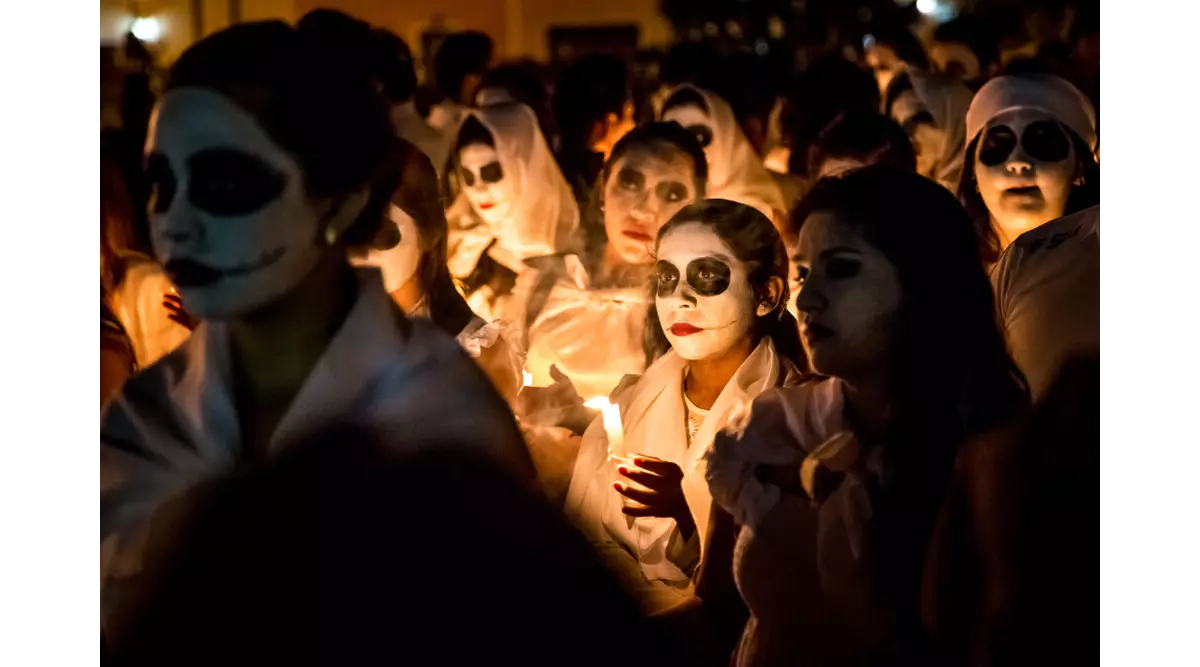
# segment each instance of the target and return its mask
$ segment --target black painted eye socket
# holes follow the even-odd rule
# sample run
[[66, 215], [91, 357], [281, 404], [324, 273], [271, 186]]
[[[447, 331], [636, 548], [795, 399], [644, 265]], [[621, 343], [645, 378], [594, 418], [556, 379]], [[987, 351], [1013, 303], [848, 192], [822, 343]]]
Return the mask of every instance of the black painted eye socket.
[[728, 289], [731, 278], [731, 268], [724, 262], [714, 257], [707, 257], [694, 260], [687, 267], [687, 281], [696, 291], [699, 296], [718, 296]]
[[466, 187], [473, 187], [476, 180], [474, 174], [469, 170], [465, 168], [461, 168], [460, 170], [463, 181]]
[[499, 161], [494, 161], [484, 166], [480, 171], [480, 179], [485, 183], [496, 183], [500, 181], [504, 178], [504, 173]]
[[169, 209], [177, 190], [177, 181], [169, 162], [165, 156], [159, 153], [152, 153], [145, 160], [145, 177], [149, 192], [148, 208], [151, 212], [157, 214], [165, 213]]
[[279, 197], [287, 184], [287, 177], [255, 156], [230, 148], [219, 148], [197, 152], [188, 159], [189, 170], [188, 199], [198, 209], [219, 217], [250, 215]]
[[1028, 154], [1039, 161], [1049, 163], [1059, 162], [1066, 159], [1070, 153], [1070, 145], [1069, 140], [1061, 126], [1053, 121], [1046, 120], [1032, 123], [1026, 127], [1022, 135], [1022, 144]]
[[631, 190], [639, 190], [643, 188], [645, 184], [645, 175], [635, 169], [623, 168], [618, 172], [618, 182], [621, 188]]
[[[1070, 155], [1070, 141], [1058, 123], [1048, 120], [1031, 122], [1024, 130], [1020, 140], [1022, 147], [1030, 157], [1040, 162], [1051, 163], [1062, 161]], [[1007, 126], [996, 126], [987, 130], [979, 154], [979, 161], [986, 166], [994, 167], [1004, 163], [1011, 156], [1017, 145], [1017, 138], [1015, 132]]]
[[660, 297], [667, 297], [674, 293], [678, 285], [680, 274], [677, 268], [669, 262], [659, 260], [656, 264], [656, 271], [655, 275], [656, 285], [656, 294]]
[[672, 181], [668, 181], [659, 184], [657, 189], [662, 200], [671, 203], [675, 203], [680, 202], [686, 199], [688, 195], [688, 189], [684, 184]]
[[694, 134], [703, 148], [708, 148], [711, 144], [713, 140], [713, 132], [711, 128], [705, 125], [692, 125], [685, 128], [686, 129]]

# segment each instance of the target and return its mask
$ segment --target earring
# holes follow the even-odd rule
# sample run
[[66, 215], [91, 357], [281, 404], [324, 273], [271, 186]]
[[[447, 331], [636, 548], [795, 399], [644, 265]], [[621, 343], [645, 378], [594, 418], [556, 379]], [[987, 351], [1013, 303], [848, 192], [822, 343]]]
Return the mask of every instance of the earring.
[[1074, 180], [1073, 185], [1076, 186], [1080, 186], [1084, 185], [1084, 177], [1081, 175]]
[[333, 225], [329, 225], [325, 231], [325, 241], [327, 245], [332, 246], [337, 242], [339, 234], [338, 230]]

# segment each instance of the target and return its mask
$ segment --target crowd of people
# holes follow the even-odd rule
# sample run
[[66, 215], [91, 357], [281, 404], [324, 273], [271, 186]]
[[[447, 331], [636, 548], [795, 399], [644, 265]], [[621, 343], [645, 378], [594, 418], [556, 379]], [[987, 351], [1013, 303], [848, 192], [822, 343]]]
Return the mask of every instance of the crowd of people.
[[[1099, 457], [1099, 124], [1087, 63], [1005, 55], [967, 17], [945, 24], [924, 43], [903, 27], [876, 33], [852, 59], [838, 51], [810, 63], [789, 93], [761, 102], [729, 73], [673, 65], [650, 90], [617, 58], [590, 54], [565, 67], [550, 86], [529, 66], [496, 62], [490, 38], [472, 31], [448, 36], [434, 57], [433, 86], [420, 86], [409, 47], [396, 35], [335, 10], [313, 10], [296, 22], [238, 23], [194, 43], [168, 68], [149, 122], [133, 122], [103, 144], [101, 159], [101, 646], [112, 664], [312, 663], [791, 665], [1027, 664], [1091, 662], [1093, 582], [1077, 564], [1090, 554]], [[1081, 20], [1070, 35], [1086, 47], [1099, 39]], [[140, 169], [128, 157], [130, 143], [146, 146]]]

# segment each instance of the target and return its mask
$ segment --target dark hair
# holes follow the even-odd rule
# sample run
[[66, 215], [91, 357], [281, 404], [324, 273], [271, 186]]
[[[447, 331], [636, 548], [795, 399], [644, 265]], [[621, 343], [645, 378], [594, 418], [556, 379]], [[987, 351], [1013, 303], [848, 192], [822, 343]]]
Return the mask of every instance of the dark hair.
[[122, 283], [126, 265], [120, 255], [134, 247], [133, 223], [134, 219], [133, 205], [119, 167], [111, 157], [102, 155], [100, 167], [100, 277], [102, 298], [106, 298]]
[[665, 114], [672, 109], [688, 106], [694, 106], [707, 113], [709, 112], [707, 103], [702, 95], [694, 88], [681, 88], [675, 92], [664, 102], [661, 114]]
[[999, 62], [999, 52], [995, 38], [985, 22], [974, 16], [968, 15], [963, 15], [939, 25], [933, 33], [933, 41], [950, 44], [961, 44], [969, 48], [979, 61], [981, 70], [980, 77], [986, 77], [989, 66]]
[[474, 144], [480, 144], [496, 148], [495, 138], [492, 133], [476, 116], [470, 115], [463, 122], [459, 129], [454, 146], [454, 151], [456, 152], [467, 146]]
[[696, 136], [675, 122], [654, 121], [637, 127], [627, 133], [616, 143], [602, 168], [595, 186], [592, 190], [592, 199], [588, 206], [581, 226], [585, 235], [584, 248], [592, 254], [606, 245], [607, 237], [603, 216], [603, 200], [605, 188], [615, 164], [631, 150], [646, 150], [664, 158], [682, 154], [689, 158], [693, 166], [693, 184], [697, 201], [705, 196], [707, 188], [708, 168], [706, 155]]
[[899, 60], [911, 66], [924, 70], [929, 66], [927, 54], [922, 44], [907, 26], [897, 24], [885, 27], [874, 32], [876, 46], [890, 48]]
[[883, 164], [900, 170], [916, 172], [916, 156], [910, 139], [903, 129], [892, 119], [879, 113], [861, 110], [855, 110], [840, 114], [817, 136], [809, 147], [807, 167], [807, 173], [816, 175], [824, 162], [831, 159], [852, 159], [868, 165]]
[[[978, 189], [974, 166], [976, 162], [978, 143], [986, 131], [986, 127], [966, 147], [964, 166], [958, 192], [958, 196], [972, 223], [977, 235], [980, 255], [986, 265], [997, 262], [1002, 250], [999, 237], [993, 225], [991, 215]], [[1072, 187], [1062, 216], [1071, 215], [1100, 203], [1100, 168], [1091, 149], [1075, 132], [1060, 123], [1074, 147], [1077, 168], [1082, 181]]]
[[413, 98], [418, 82], [410, 47], [401, 37], [386, 29], [377, 27], [372, 32], [372, 49], [375, 56], [377, 77], [382, 93], [393, 104], [402, 104]]
[[447, 266], [448, 227], [443, 202], [439, 194], [438, 175], [430, 159], [416, 147], [398, 138], [398, 164], [400, 168], [400, 176], [391, 202], [412, 217], [421, 237], [421, 253], [416, 273], [417, 278], [427, 299], [430, 320], [452, 336], [457, 336], [470, 322], [474, 314], [457, 289]]
[[626, 103], [631, 99], [630, 78], [625, 64], [615, 57], [603, 54], [593, 54], [584, 57], [560, 73], [556, 81], [554, 99], [554, 110], [564, 150], [582, 150], [586, 148], [592, 126], [604, 120], [608, 114], [622, 115]]
[[791, 100], [792, 115], [791, 122], [792, 151], [789, 166], [790, 173], [809, 177], [807, 156], [809, 144], [839, 115], [853, 111], [878, 113], [882, 95], [873, 76], [866, 70], [836, 54], [830, 54], [814, 62], [801, 76]]
[[465, 31], [448, 35], [437, 50], [433, 58], [434, 81], [442, 95], [456, 102], [460, 101], [463, 83], [468, 75], [473, 74], [483, 75], [492, 59], [494, 51], [494, 43], [488, 35], [477, 31]]
[[209, 36], [188, 48], [171, 67], [166, 88], [201, 87], [213, 89], [256, 117], [266, 132], [302, 165], [307, 191], [322, 197], [342, 198], [365, 186], [370, 187], [370, 200], [357, 220], [341, 237], [349, 246], [365, 243], [374, 237], [385, 217], [391, 189], [379, 181], [387, 170], [394, 136], [389, 107], [377, 90], [372, 56], [370, 27], [363, 22], [330, 10], [316, 10], [303, 17], [295, 27], [276, 21], [236, 24]]
[[871, 560], [877, 586], [903, 608], [916, 609], [922, 566], [936, 516], [944, 498], [959, 446], [966, 438], [1001, 425], [1027, 407], [1030, 395], [1025, 379], [1009, 355], [996, 314], [991, 284], [977, 253], [976, 238], [969, 219], [954, 197], [938, 184], [916, 174], [874, 165], [819, 181], [798, 206], [795, 217], [799, 224], [816, 212], [834, 213], [842, 222], [855, 228], [865, 241], [883, 253], [896, 269], [902, 299], [894, 326], [887, 372], [893, 414], [883, 450], [894, 472], [893, 480], [876, 491], [875, 512], [870, 531], [884, 557]]
[[[679, 211], [659, 231], [655, 248], [673, 228], [692, 223], [700, 223], [710, 228], [732, 251], [734, 256], [746, 266], [748, 281], [758, 300], [766, 300], [766, 287], [772, 277], [781, 278], [782, 289], [775, 307], [771, 312], [758, 318], [754, 333], [757, 338], [770, 337], [778, 353], [787, 358], [801, 370], [807, 367], [806, 358], [801, 348], [796, 320], [787, 310], [789, 269], [787, 253], [782, 239], [770, 220], [755, 208], [740, 203], [722, 199], [705, 199], [690, 204]], [[652, 293], [644, 333], [647, 366], [669, 349], [670, 344], [662, 330]]]
[[[268, 462], [204, 482], [162, 508], [145, 551], [145, 569], [129, 583], [106, 622], [105, 632], [115, 665], [208, 665], [228, 662], [278, 664], [485, 664], [558, 665], [567, 651], [590, 645], [572, 664], [598, 666], [631, 659], [636, 666], [661, 664], [664, 657], [644, 618], [582, 536], [539, 493], [482, 458], [463, 454], [482, 443], [389, 441], [386, 434], [347, 428], [318, 434]], [[436, 488], [440, 502], [414, 515], [412, 508]], [[493, 570], [478, 576], [461, 576], [479, 568], [478, 554], [486, 553]], [[210, 633], [204, 619], [223, 618], [222, 630]], [[414, 539], [420, 537], [439, 548], [422, 548]], [[533, 626], [547, 634], [531, 641]]]

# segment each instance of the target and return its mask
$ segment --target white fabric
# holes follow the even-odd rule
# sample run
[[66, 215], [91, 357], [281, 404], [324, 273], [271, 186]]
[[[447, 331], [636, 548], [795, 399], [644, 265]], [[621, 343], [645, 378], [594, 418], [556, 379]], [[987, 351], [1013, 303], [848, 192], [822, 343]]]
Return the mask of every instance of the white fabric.
[[445, 168], [450, 145], [453, 140], [453, 132], [441, 132], [430, 125], [417, 111], [412, 101], [393, 107], [392, 118], [397, 135], [413, 144], [429, 158], [440, 176]]
[[[645, 454], [677, 463], [684, 472], [683, 491], [697, 528], [698, 544], [704, 545], [712, 501], [705, 478], [705, 454], [717, 433], [740, 414], [740, 410], [762, 392], [794, 380], [796, 372], [789, 362], [777, 354], [770, 338], [762, 340], [717, 398], [694, 439], [688, 444], [683, 385], [688, 362], [670, 351], [658, 359], [635, 384], [613, 398], [621, 407], [624, 441], [621, 450], [611, 452], [615, 456]], [[639, 518], [633, 521], [622, 513], [623, 497], [612, 488], [615, 469], [608, 461], [609, 443], [600, 417], [584, 435], [567, 495], [566, 510], [592, 542], [617, 544], [635, 557], [647, 584], [684, 588], [690, 585], [689, 575], [669, 558], [672, 538], [679, 532], [675, 520], [664, 518]]]
[[762, 483], [754, 474], [759, 465], [795, 465], [798, 474], [803, 458], [822, 444], [845, 429], [843, 414], [844, 403], [841, 381], [832, 378], [806, 382], [798, 386], [767, 391], [756, 400], [740, 407], [748, 419], [734, 424], [717, 438], [707, 456], [707, 477], [714, 500], [731, 515], [739, 525], [756, 526], [779, 501], [781, 490], [776, 485]]
[[1012, 75], [993, 78], [975, 94], [966, 117], [967, 143], [971, 142], [986, 126], [990, 120], [1008, 111], [1018, 109], [1035, 109], [1050, 114], [1076, 133], [1091, 148], [1095, 150], [1098, 140], [1094, 107], [1088, 97], [1067, 81], [1052, 75]]
[[964, 162], [967, 132], [966, 127], [966, 116], [974, 95], [960, 80], [943, 75], [926, 73], [915, 69], [909, 69], [907, 73], [913, 86], [913, 90], [924, 109], [932, 115], [937, 127], [946, 134], [942, 152], [935, 164], [931, 178], [952, 192], [957, 193]]
[[727, 102], [715, 94], [688, 84], [683, 84], [673, 89], [667, 96], [668, 100], [681, 89], [692, 89], [703, 98], [708, 109], [709, 126], [713, 134], [712, 144], [706, 149], [709, 179], [706, 197], [732, 200], [755, 208], [772, 220], [777, 216], [776, 211], [787, 213], [783, 197], [777, 184], [744, 134], [731, 108]]
[[[526, 332], [526, 370], [532, 375], [532, 386], [550, 386], [553, 382], [549, 369], [554, 366], [569, 378], [582, 398], [608, 396], [624, 376], [639, 374], [645, 369], [643, 334], [651, 297], [645, 287], [596, 289], [578, 256], [568, 255], [563, 258], [565, 269], [552, 286], [542, 308]], [[525, 309], [539, 283], [540, 271], [529, 270], [519, 276], [510, 302], [515, 308], [501, 315], [516, 326], [526, 327]]]
[[1022, 235], [1006, 250], [993, 270], [992, 277], [1000, 319], [1003, 323], [1014, 360], [1026, 376], [1035, 401], [1048, 389], [1062, 363], [1075, 354], [1100, 353], [1100, 211], [1098, 205], [1075, 214], [1050, 222]]
[[460, 190], [447, 213], [449, 225], [449, 264], [452, 274], [460, 278], [469, 276], [493, 239], [498, 243], [488, 253], [497, 261], [518, 273], [523, 269], [520, 261], [532, 257], [553, 254], [570, 248], [579, 226], [580, 214], [572, 190], [563, 176], [541, 133], [534, 112], [526, 106], [517, 104], [470, 111], [492, 134], [505, 178], [515, 178], [518, 201], [506, 220], [493, 226], [483, 223], [472, 209], [464, 192]]
[[168, 312], [163, 305], [163, 295], [174, 288], [160, 266], [149, 258], [133, 254], [124, 254], [121, 259], [125, 264], [125, 272], [121, 282], [110, 297], [110, 306], [124, 328], [130, 340], [138, 367], [145, 368], [176, 348], [192, 333], [181, 325], [169, 319]]
[[396, 205], [392, 203], [389, 207], [389, 219], [399, 233], [399, 240], [392, 248], [382, 249], [370, 248], [364, 256], [352, 255], [350, 261], [352, 265], [361, 267], [372, 266], [380, 268], [386, 292], [392, 293], [404, 286], [415, 274], [419, 268], [421, 256], [421, 245], [420, 233], [412, 216]]
[[[485, 377], [452, 340], [425, 318], [405, 319], [382, 286], [377, 269], [359, 269], [359, 295], [349, 315], [327, 347], [270, 437], [268, 452], [275, 454], [323, 429], [347, 423], [372, 429], [390, 446], [404, 448], [462, 445], [533, 481], [532, 467], [512, 416]], [[161, 503], [200, 480], [232, 471], [242, 457], [243, 446], [235, 407], [228, 328], [220, 322], [204, 322], [185, 345], [130, 380], [101, 418], [101, 540], [133, 534]]]

